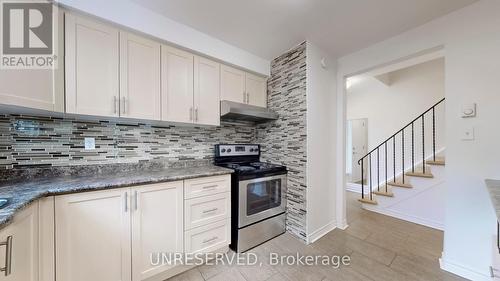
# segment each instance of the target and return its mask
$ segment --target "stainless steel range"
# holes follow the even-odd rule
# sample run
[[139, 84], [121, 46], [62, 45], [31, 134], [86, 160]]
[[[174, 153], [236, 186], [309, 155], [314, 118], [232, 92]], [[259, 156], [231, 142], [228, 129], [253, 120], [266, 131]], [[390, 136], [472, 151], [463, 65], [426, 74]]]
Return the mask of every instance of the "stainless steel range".
[[232, 176], [232, 196], [231, 200], [232, 208], [231, 228], [232, 242], [230, 246], [235, 252], [244, 252], [285, 232], [285, 219], [287, 176], [286, 166], [260, 162], [260, 146], [252, 144], [234, 145], [219, 144], [215, 146], [215, 164], [235, 171]]

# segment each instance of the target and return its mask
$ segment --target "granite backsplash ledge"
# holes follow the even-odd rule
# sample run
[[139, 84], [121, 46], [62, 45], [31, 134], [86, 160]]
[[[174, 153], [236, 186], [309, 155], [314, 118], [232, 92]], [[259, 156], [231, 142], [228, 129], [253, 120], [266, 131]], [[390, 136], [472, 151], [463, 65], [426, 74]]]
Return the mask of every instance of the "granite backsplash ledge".
[[[160, 160], [172, 163], [179, 161], [200, 160], [212, 161], [214, 153], [214, 145], [220, 143], [251, 143], [256, 141], [256, 127], [249, 124], [223, 124], [219, 127], [155, 126], [144, 124], [122, 124], [105, 121], [83, 121], [74, 119], [9, 115], [0, 115], [0, 170], [20, 169], [46, 167], [58, 167], [86, 165], [101, 165], [122, 163], [136, 163], [154, 160]], [[84, 141], [86, 137], [95, 138], [96, 150], [84, 150]]]
[[103, 164], [85, 165], [63, 166], [37, 167], [18, 169], [10, 169], [0, 170], [0, 186], [10, 183], [20, 181], [24, 182], [29, 181], [45, 179], [52, 179], [64, 177], [85, 177], [107, 175], [116, 175], [121, 174], [157, 171], [166, 171], [169, 169], [192, 168], [200, 167], [201, 168], [213, 166], [211, 160], [194, 160], [170, 161], [162, 159], [147, 161], [141, 161], [137, 163], [117, 163]]

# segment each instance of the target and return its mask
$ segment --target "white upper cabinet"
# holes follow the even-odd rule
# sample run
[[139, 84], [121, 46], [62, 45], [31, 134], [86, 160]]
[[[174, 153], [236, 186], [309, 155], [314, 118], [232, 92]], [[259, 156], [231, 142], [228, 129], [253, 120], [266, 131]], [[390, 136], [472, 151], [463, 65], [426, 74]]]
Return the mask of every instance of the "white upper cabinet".
[[86, 281], [90, 280], [97, 281], [131, 281], [131, 244], [130, 221], [131, 214], [129, 189], [116, 189], [103, 191], [73, 194], [55, 197], [56, 229], [55, 233], [56, 255], [56, 280]]
[[162, 120], [167, 121], [187, 123], [192, 123], [194, 119], [193, 96], [194, 87], [193, 86], [193, 76], [194, 72], [193, 67], [194, 59], [194, 55], [190, 53], [164, 45], [162, 45], [162, 56], [161, 60], [162, 70], [162, 87], [161, 91], [162, 103]]
[[152, 253], [181, 253], [184, 251], [183, 244], [183, 237], [184, 233], [183, 224], [183, 181], [155, 184], [132, 188], [132, 232], [132, 263], [133, 281], [144, 280], [153, 276], [160, 275], [175, 266], [162, 263], [155, 265], [151, 263]]
[[228, 66], [221, 66], [221, 100], [227, 100], [235, 102], [248, 104], [263, 107], [267, 107], [267, 82], [266, 78], [257, 76]]
[[263, 107], [267, 107], [267, 78], [261, 77], [247, 73], [246, 74], [246, 98], [247, 104]]
[[196, 123], [216, 126], [220, 125], [220, 64], [216, 62], [197, 56], [195, 56], [194, 61], [194, 100], [195, 114], [194, 118]]
[[0, 69], [0, 104], [20, 106], [44, 110], [62, 112], [64, 111], [64, 96], [62, 92], [58, 93], [55, 89], [54, 80], [54, 76], [55, 72], [51, 70], [12, 70]]
[[160, 44], [156, 42], [125, 32], [120, 32], [120, 116], [124, 117], [154, 120], [161, 120], [160, 65]]
[[224, 65], [221, 65], [221, 100], [226, 100], [241, 103], [246, 103], [245, 78], [245, 72], [238, 69], [234, 68]]
[[66, 24], [65, 28], [66, 32], [66, 62], [66, 113], [83, 114], [105, 116], [119, 116], [119, 31], [116, 29], [101, 23], [68, 13], [66, 16]]
[[12, 223], [0, 232], [0, 242], [7, 244], [1, 247], [0, 251], [0, 267], [5, 268], [6, 271], [0, 272], [0, 280], [5, 281], [39, 281], [39, 249], [38, 232], [39, 226], [38, 207], [38, 203], [34, 203], [28, 208], [16, 215]]
[[[49, 111], [60, 112], [64, 112], [64, 40], [58, 40], [54, 53], [57, 57], [55, 69], [26, 69], [22, 70], [14, 69], [10, 70], [6, 69], [0, 69], [0, 104], [19, 106]], [[59, 9], [58, 22], [59, 26], [64, 26], [64, 13]], [[63, 38], [64, 34], [63, 28], [58, 28], [58, 34], [59, 38]]]

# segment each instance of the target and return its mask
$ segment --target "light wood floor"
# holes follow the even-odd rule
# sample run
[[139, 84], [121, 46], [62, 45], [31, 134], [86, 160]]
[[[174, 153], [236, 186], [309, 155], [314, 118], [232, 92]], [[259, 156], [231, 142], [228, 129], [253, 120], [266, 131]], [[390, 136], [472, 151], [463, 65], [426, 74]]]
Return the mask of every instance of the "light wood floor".
[[311, 245], [305, 245], [289, 234], [284, 234], [250, 251], [256, 253], [264, 261], [268, 260], [269, 252], [277, 252], [281, 254], [300, 253], [304, 255], [349, 255], [351, 259], [351, 265], [341, 267], [337, 269], [327, 266], [271, 266], [264, 262], [262, 266], [239, 266], [235, 265], [201, 266], [170, 279], [170, 280], [199, 281], [207, 280], [214, 281], [281, 281], [294, 280], [299, 281], [344, 280], [348, 281], [361, 280], [389, 281], [394, 280], [423, 280], [428, 281], [447, 280], [465, 280], [440, 269], [438, 260], [442, 251], [443, 232], [439, 231], [390, 217], [362, 210], [359, 204], [356, 200], [358, 195], [348, 192], [348, 199], [347, 210], [349, 227], [345, 230], [335, 230]]

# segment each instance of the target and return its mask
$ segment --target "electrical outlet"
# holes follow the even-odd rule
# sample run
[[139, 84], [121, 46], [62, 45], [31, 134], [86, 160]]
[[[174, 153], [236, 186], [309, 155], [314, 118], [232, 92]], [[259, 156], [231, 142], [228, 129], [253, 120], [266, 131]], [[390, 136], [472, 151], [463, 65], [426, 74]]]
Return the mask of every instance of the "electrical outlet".
[[95, 148], [95, 138], [86, 138], [84, 139], [85, 145], [85, 150], [94, 150]]

